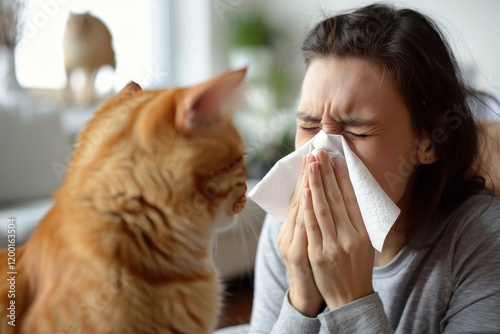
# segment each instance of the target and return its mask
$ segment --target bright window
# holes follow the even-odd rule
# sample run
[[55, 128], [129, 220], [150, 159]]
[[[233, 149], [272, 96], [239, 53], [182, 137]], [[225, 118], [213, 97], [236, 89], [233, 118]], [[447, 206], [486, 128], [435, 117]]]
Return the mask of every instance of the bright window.
[[[111, 32], [117, 65], [114, 74], [111, 69], [101, 70], [96, 81], [96, 87], [98, 91], [105, 91], [111, 88], [119, 89], [130, 80], [134, 80], [145, 86], [153, 86], [165, 83], [156, 82], [164, 79], [159, 70], [155, 67], [153, 53], [157, 52], [151, 39], [156, 37], [154, 23], [158, 4], [157, 0], [138, 1], [134, 0], [29, 0], [25, 11], [26, 21], [21, 39], [16, 49], [16, 68], [18, 80], [22, 86], [27, 88], [60, 89], [64, 87], [66, 83], [63, 52], [63, 35], [70, 12], [80, 13], [88, 12], [102, 20]], [[169, 37], [165, 30], [165, 38]], [[168, 16], [166, 12], [160, 15]]]

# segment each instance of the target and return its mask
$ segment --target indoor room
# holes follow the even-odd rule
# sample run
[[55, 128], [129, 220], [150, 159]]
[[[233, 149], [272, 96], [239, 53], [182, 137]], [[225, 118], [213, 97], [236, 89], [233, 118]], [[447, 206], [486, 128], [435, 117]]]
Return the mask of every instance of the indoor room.
[[500, 332], [498, 309], [500, 305], [500, 101], [500, 2], [493, 0], [393, 0], [389, 1], [341, 0], [0, 0], [0, 217], [2, 333], [193, 333], [425, 333]]

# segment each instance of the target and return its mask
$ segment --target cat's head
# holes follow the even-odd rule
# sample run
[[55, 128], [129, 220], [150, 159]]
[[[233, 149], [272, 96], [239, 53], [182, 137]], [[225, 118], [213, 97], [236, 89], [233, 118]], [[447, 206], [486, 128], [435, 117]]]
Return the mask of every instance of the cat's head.
[[193, 87], [164, 90], [143, 90], [135, 83], [130, 83], [116, 96], [102, 105], [79, 136], [65, 182], [58, 195], [76, 200], [91, 201], [94, 208], [110, 215], [125, 214], [144, 214], [151, 209], [151, 216], [160, 215], [158, 209], [167, 210], [169, 215], [190, 221], [203, 220], [215, 221], [217, 217], [234, 215], [242, 210], [245, 204], [246, 174], [243, 156], [245, 149], [243, 141], [232, 121], [232, 102], [246, 73], [244, 69], [226, 73]]

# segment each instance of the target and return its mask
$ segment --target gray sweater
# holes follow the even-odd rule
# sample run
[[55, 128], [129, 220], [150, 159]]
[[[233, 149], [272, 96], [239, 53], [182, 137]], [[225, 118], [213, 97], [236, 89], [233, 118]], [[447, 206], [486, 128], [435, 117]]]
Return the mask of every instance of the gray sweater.
[[259, 243], [256, 263], [255, 290], [250, 333], [301, 333], [363, 333], [500, 333], [500, 198], [483, 193], [469, 199], [427, 236], [429, 240], [438, 239], [433, 245], [422, 249], [416, 249], [405, 246], [388, 265], [374, 268], [373, 281], [374, 293], [345, 305], [334, 311], [325, 310], [315, 318], [305, 317], [291, 306], [287, 298], [289, 283], [285, 267], [276, 242], [282, 224], [268, 217], [264, 224]]

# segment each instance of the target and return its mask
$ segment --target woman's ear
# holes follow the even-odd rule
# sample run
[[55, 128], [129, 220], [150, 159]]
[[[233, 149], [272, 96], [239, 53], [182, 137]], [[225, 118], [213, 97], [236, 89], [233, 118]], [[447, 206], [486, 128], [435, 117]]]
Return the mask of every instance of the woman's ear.
[[423, 133], [419, 141], [417, 149], [417, 161], [421, 164], [431, 164], [439, 160], [438, 154], [437, 154], [434, 143], [432, 141], [429, 137], [427, 133]]

